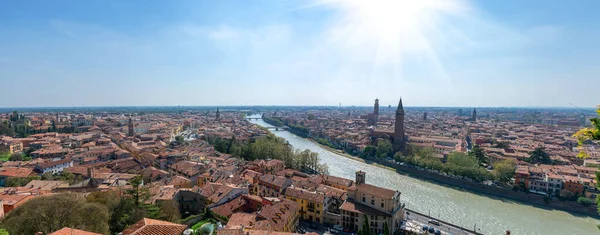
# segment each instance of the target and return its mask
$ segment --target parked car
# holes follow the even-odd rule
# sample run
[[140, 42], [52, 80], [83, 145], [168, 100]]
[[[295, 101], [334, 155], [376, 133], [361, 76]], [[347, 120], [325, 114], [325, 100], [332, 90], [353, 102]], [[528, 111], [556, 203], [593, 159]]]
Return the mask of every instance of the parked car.
[[353, 231], [348, 228], [344, 228], [343, 231], [347, 233], [351, 233]]
[[424, 231], [426, 231], [430, 228], [426, 225], [423, 225], [422, 230]]
[[434, 233], [434, 235], [441, 235], [441, 231], [437, 229], [436, 229]]
[[440, 226], [440, 222], [436, 220], [429, 220], [428, 223], [433, 224], [439, 226]]
[[435, 232], [435, 228], [431, 227], [429, 227], [428, 232], [430, 233], [434, 233]]
[[335, 225], [334, 224], [333, 229], [339, 231], [343, 231], [343, 227], [340, 225]]

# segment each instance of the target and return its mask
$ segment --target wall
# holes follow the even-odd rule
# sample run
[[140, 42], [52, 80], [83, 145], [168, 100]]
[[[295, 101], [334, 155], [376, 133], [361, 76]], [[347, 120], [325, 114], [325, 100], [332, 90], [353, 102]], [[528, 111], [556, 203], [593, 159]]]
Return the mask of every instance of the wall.
[[454, 178], [423, 170], [418, 169], [413, 167], [403, 166], [392, 163], [379, 159], [368, 159], [374, 162], [396, 169], [397, 172], [401, 174], [407, 174], [413, 177], [432, 181], [452, 186], [458, 187], [465, 190], [486, 195], [509, 199], [529, 204], [546, 209], [551, 208], [577, 214], [582, 214], [596, 218], [600, 218], [596, 205], [584, 206], [576, 202], [570, 201], [561, 201], [555, 198], [547, 203], [544, 202], [544, 196], [530, 193], [509, 190], [502, 188], [482, 184]]

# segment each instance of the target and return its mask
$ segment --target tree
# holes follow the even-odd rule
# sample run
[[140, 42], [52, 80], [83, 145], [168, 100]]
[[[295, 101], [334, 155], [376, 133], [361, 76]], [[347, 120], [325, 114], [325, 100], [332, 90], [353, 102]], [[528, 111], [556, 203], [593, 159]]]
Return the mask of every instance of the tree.
[[504, 182], [505, 183], [510, 181], [511, 179], [515, 174], [516, 168], [516, 164], [513, 160], [509, 159], [505, 160], [503, 160], [494, 164], [494, 175], [500, 182]]
[[544, 147], [537, 147], [534, 151], [530, 152], [530, 157], [528, 160], [530, 163], [535, 164], [539, 163], [546, 164], [551, 164], [552, 162], [548, 153], [546, 152]]
[[15, 135], [15, 134], [14, 130], [10, 127], [9, 127], [8, 123], [2, 122], [0, 122], [0, 135], [2, 135], [14, 137]]
[[476, 158], [465, 153], [455, 151], [449, 154], [447, 162], [448, 164], [463, 167], [474, 168], [478, 168], [479, 164]]
[[0, 224], [0, 226], [6, 229], [12, 234], [34, 234], [41, 231], [45, 234], [67, 227], [105, 234], [109, 232], [108, 227], [109, 212], [107, 208], [99, 204], [87, 202], [73, 193], [62, 193], [48, 196], [38, 196], [26, 202], [9, 213], [5, 217]]
[[172, 222], [176, 222], [180, 220], [181, 216], [180, 212], [178, 208], [179, 207], [177, 202], [173, 201], [164, 201], [166, 202], [161, 202], [159, 206], [159, 217], [157, 217], [161, 220]]
[[495, 145], [494, 146], [495, 148], [499, 148], [504, 149], [509, 147], [509, 144], [505, 142], [502, 142], [494, 140], [495, 141], [493, 141]]
[[51, 127], [49, 128], [51, 128], [51, 132], [56, 132], [57, 130], [57, 128], [54, 119], [51, 123]]
[[363, 235], [371, 235], [370, 225], [369, 223], [368, 216], [365, 214], [363, 214], [364, 219], [362, 228], [357, 232]]
[[108, 221], [108, 225], [112, 235], [124, 230], [126, 227], [135, 223], [148, 215], [147, 208], [143, 207], [139, 207], [135, 205], [133, 198], [131, 195], [122, 196], [119, 191], [107, 191], [105, 192], [93, 192], [86, 197], [86, 200], [91, 203], [95, 203], [103, 205], [110, 210], [110, 217]]
[[137, 175], [131, 179], [129, 183], [132, 187], [132, 189], [128, 191], [128, 194], [132, 196], [133, 198], [134, 204], [139, 207], [141, 204], [149, 199], [150, 195], [148, 188], [144, 187], [143, 186], [143, 179], [141, 175]]
[[16, 177], [10, 177], [6, 179], [5, 184], [6, 187], [18, 187], [27, 185], [27, 184], [33, 180], [36, 180], [41, 178], [38, 176], [31, 176], [29, 177], [24, 178]]
[[563, 198], [570, 199], [568, 198], [572, 198], [576, 195], [574, 193], [566, 189], [562, 189], [564, 190], [561, 190], [559, 196]]
[[583, 128], [573, 135], [573, 137], [577, 138], [578, 142], [578, 147], [581, 149], [578, 155], [578, 157], [582, 158], [586, 158], [589, 156], [583, 147], [584, 144], [591, 141], [596, 141], [600, 140], [600, 104], [596, 110], [598, 117], [590, 119], [591, 123], [591, 127]]
[[184, 137], [182, 136], [176, 136], [175, 138], [176, 142], [178, 145], [182, 145], [184, 142]]
[[316, 118], [314, 114], [308, 114], [307, 119], [310, 120], [315, 120]]
[[377, 141], [377, 149], [376, 153], [377, 157], [382, 158], [384, 158], [390, 156], [392, 153], [393, 155], [393, 147], [390, 141], [386, 139], [381, 139]]
[[577, 200], [577, 202], [585, 206], [588, 206], [593, 204], [594, 202], [593, 200], [585, 197], [579, 197]]
[[24, 155], [20, 153], [14, 153], [9, 157], [9, 161], [22, 161], [24, 157]]
[[480, 145], [474, 145], [473, 149], [469, 152], [469, 154], [477, 159], [480, 165], [485, 163], [486, 165], [489, 161], [488, 160], [488, 158], [485, 154], [483, 149], [478, 146]]
[[365, 147], [361, 153], [360, 156], [362, 158], [372, 157], [376, 155], [376, 151], [377, 151], [376, 147], [371, 145], [369, 145]]
[[383, 235], [391, 235], [387, 221], [385, 222], [384, 223], [384, 228]]

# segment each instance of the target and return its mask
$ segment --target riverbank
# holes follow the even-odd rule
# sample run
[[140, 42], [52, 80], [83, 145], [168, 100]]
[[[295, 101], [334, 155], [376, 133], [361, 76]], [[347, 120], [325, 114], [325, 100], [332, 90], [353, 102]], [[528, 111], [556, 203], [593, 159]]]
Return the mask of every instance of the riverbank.
[[[286, 139], [290, 145], [297, 149], [307, 149], [320, 154], [319, 163], [329, 165], [329, 173], [334, 176], [353, 180], [356, 171], [361, 170], [367, 172], [367, 182], [373, 185], [402, 192], [402, 200], [406, 207], [425, 214], [430, 214], [436, 218], [467, 228], [472, 228], [477, 224], [477, 230], [485, 234], [504, 234], [508, 229], [514, 234], [546, 235], [555, 234], [598, 234], [597, 225], [600, 221], [592, 217], [539, 206], [534, 206], [529, 203], [524, 203], [493, 196], [422, 178], [417, 175], [395, 170], [396, 174], [377, 166], [368, 160], [364, 163], [342, 155], [335, 151], [330, 151], [305, 138], [295, 135], [288, 131], [272, 131], [276, 136]], [[269, 127], [273, 126], [260, 120], [256, 120], [252, 123], [262, 126]]]
[[441, 175], [437, 173], [428, 171], [405, 165], [396, 164], [379, 159], [371, 159], [372, 161], [395, 169], [397, 173], [403, 173], [411, 177], [417, 178], [453, 187], [459, 189], [482, 195], [512, 200], [516, 202], [523, 203], [544, 209], [554, 209], [564, 211], [576, 215], [583, 215], [592, 217], [600, 220], [600, 214], [598, 213], [596, 205], [584, 206], [576, 202], [570, 201], [562, 201], [555, 198], [547, 201], [544, 196], [530, 193], [509, 190], [493, 186], [486, 185], [457, 178]]
[[361, 162], [367, 164], [368, 164], [384, 169], [395, 171], [395, 169], [391, 167], [379, 164], [375, 162], [369, 161], [366, 160], [359, 157], [354, 156], [337, 149], [321, 144], [314, 140], [310, 138], [304, 138], [314, 143], [320, 147], [332, 153], [348, 158], [352, 160]]
[[410, 177], [428, 181], [434, 183], [478, 194], [483, 196], [494, 197], [501, 199], [508, 199], [517, 202], [537, 207], [543, 209], [554, 209], [567, 212], [576, 215], [583, 215], [595, 218], [600, 220], [600, 214], [598, 213], [596, 205], [584, 206], [576, 202], [570, 201], [562, 201], [555, 198], [549, 200], [540, 195], [530, 193], [515, 191], [465, 180], [460, 178], [455, 178], [443, 175], [433, 172], [403, 165], [396, 164], [396, 163], [374, 158], [364, 159], [345, 153], [343, 151], [321, 144], [310, 138], [303, 138], [317, 145], [321, 148], [334, 154], [356, 161], [374, 166], [380, 168], [393, 171], [402, 175], [406, 175]]

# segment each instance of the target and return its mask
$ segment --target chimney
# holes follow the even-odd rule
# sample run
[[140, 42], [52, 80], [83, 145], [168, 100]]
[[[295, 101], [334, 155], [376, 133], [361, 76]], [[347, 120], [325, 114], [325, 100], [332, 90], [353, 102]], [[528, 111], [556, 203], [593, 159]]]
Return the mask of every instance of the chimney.
[[87, 169], [87, 175], [89, 179], [90, 177], [90, 179], [94, 177], [95, 175], [95, 169], [92, 167], [91, 167]]
[[355, 176], [356, 185], [360, 185], [365, 183], [366, 173], [359, 170], [359, 171], [356, 172], [356, 178]]

